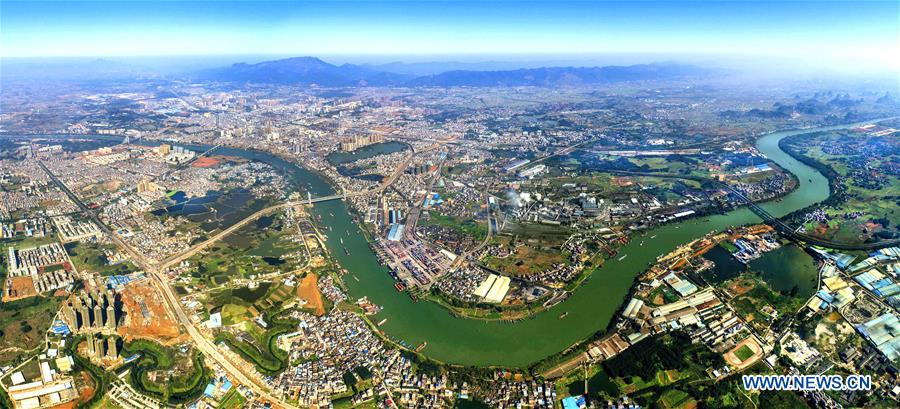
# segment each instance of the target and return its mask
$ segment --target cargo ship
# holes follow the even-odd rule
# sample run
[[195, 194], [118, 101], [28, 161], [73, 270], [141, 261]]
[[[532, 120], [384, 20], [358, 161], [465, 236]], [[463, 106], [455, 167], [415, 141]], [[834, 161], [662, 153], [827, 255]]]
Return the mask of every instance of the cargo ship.
[[404, 284], [400, 282], [394, 284], [394, 286], [397, 291], [400, 292], [404, 291], [406, 288]]

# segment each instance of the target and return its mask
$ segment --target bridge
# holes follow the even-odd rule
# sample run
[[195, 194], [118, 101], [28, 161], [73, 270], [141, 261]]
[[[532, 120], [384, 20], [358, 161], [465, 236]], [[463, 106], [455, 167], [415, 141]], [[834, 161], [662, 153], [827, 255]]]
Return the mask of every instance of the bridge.
[[758, 204], [731, 186], [713, 179], [662, 172], [650, 172], [615, 170], [605, 170], [604, 172], [624, 175], [682, 179], [708, 183], [727, 191], [738, 199], [754, 213], [761, 218], [763, 222], [771, 226], [784, 236], [794, 240], [809, 244], [837, 250], [873, 250], [900, 245], [900, 239], [885, 240], [869, 243], [850, 243], [833, 241], [798, 231], [771, 214]]
[[751, 200], [741, 193], [729, 186], [722, 184], [719, 185], [726, 187], [729, 192], [743, 202], [751, 211], [762, 219], [767, 224], [773, 227], [783, 235], [792, 239], [814, 245], [839, 250], [872, 250], [900, 245], [900, 239], [885, 240], [869, 243], [851, 243], [839, 242], [828, 240], [809, 234], [799, 232], [779, 219], [772, 215], [761, 206]]

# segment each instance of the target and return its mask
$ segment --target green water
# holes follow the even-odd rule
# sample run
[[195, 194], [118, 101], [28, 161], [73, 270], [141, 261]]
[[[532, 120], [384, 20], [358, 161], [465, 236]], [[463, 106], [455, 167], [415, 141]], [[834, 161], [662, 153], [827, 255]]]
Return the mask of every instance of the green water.
[[[759, 218], [746, 208], [724, 214], [667, 225], [648, 232], [643, 247], [637, 239], [622, 249], [619, 254], [628, 256], [622, 260], [611, 259], [568, 299], [545, 312], [523, 321], [513, 323], [489, 322], [456, 318], [437, 305], [429, 302], [414, 303], [408, 296], [395, 292], [393, 281], [368, 248], [364, 239], [350, 219], [342, 202], [329, 202], [316, 205], [315, 213], [322, 217], [322, 224], [333, 227], [326, 243], [340, 264], [360, 281], [348, 277], [345, 281], [354, 297], [365, 296], [384, 308], [372, 321], [387, 320], [381, 328], [391, 337], [415, 346], [427, 341], [427, 347], [421, 352], [443, 362], [472, 365], [494, 365], [522, 367], [562, 350], [604, 329], [625, 297], [634, 279], [661, 255], [666, 254], [678, 246], [712, 231], [717, 231], [728, 227], [760, 222]], [[787, 136], [832, 128], [822, 128], [813, 130], [777, 132], [760, 138], [757, 144], [760, 151], [798, 177], [800, 184], [796, 190], [779, 201], [763, 204], [765, 210], [776, 216], [781, 216], [827, 198], [829, 194], [827, 179], [813, 169], [795, 160], [778, 148], [778, 141]], [[351, 255], [345, 255], [338, 240], [342, 238]], [[564, 312], [569, 312], [565, 319], [557, 318]]]
[[333, 152], [325, 158], [333, 165], [337, 165], [359, 160], [366, 159], [380, 155], [399, 152], [408, 148], [407, 144], [395, 141], [388, 141], [365, 146], [350, 152]]
[[787, 294], [796, 286], [796, 298], [808, 298], [816, 291], [818, 282], [818, 271], [814, 263], [814, 259], [801, 248], [795, 245], [788, 245], [764, 254], [749, 263], [750, 268], [761, 273], [763, 280], [775, 290]]
[[703, 278], [708, 282], [714, 285], [738, 276], [742, 272], [746, 270], [746, 266], [735, 258], [734, 258], [730, 252], [721, 246], [716, 246], [702, 256], [716, 264], [711, 270], [702, 273]]
[[[569, 298], [545, 312], [523, 321], [513, 323], [489, 322], [456, 318], [436, 304], [424, 301], [415, 303], [406, 294], [397, 292], [385, 267], [379, 264], [358, 227], [352, 220], [343, 201], [318, 203], [312, 212], [321, 217], [321, 225], [329, 226], [327, 245], [331, 253], [350, 274], [345, 280], [353, 297], [365, 296], [384, 308], [372, 321], [387, 320], [381, 327], [388, 336], [415, 346], [427, 341], [427, 347], [421, 352], [443, 362], [471, 365], [523, 367], [562, 350], [606, 328], [628, 291], [635, 278], [660, 256], [683, 244], [712, 231], [718, 231], [728, 227], [760, 222], [759, 218], [746, 208], [724, 214], [667, 225], [646, 232], [643, 246], [636, 240], [621, 249], [619, 254], [628, 256], [624, 260], [611, 259]], [[780, 166], [798, 176], [799, 188], [781, 200], [761, 205], [772, 215], [781, 216], [825, 199], [829, 194], [827, 179], [813, 169], [795, 160], [778, 148], [778, 141], [788, 136], [831, 129], [849, 128], [859, 124], [774, 133], [759, 138], [757, 148]], [[220, 154], [240, 156], [265, 162], [287, 173], [301, 192], [310, 191], [315, 196], [329, 195], [334, 191], [321, 176], [266, 153], [220, 147]], [[350, 255], [344, 254], [343, 246], [350, 250]], [[557, 318], [564, 312], [568, 313], [565, 319]], [[207, 147], [194, 146], [198, 151]]]

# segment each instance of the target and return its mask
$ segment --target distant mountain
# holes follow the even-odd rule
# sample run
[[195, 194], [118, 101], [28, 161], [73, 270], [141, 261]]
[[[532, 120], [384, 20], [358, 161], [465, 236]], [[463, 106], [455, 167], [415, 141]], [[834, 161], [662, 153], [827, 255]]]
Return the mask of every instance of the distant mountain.
[[407, 85], [422, 86], [471, 86], [475, 87], [496, 86], [551, 86], [597, 84], [630, 81], [651, 80], [665, 80], [712, 74], [711, 71], [688, 65], [665, 63], [667, 64], [646, 64], [627, 66], [585, 67], [549, 67], [500, 71], [453, 71], [416, 78]]
[[[712, 72], [694, 66], [674, 64], [652, 64], [625, 66], [587, 67], [547, 67], [492, 71], [456, 70], [422, 76], [411, 75], [416, 69], [402, 73], [383, 70], [398, 71], [398, 64], [387, 64], [382, 67], [368, 65], [364, 66], [351, 64], [333, 65], [314, 57], [297, 57], [254, 64], [238, 63], [228, 67], [200, 72], [200, 79], [245, 83], [262, 83], [316, 85], [327, 87], [366, 86], [436, 86], [440, 87], [463, 86], [479, 87], [494, 86], [549, 86], [595, 84], [627, 81], [650, 80], [663, 80], [703, 75]], [[421, 70], [432, 67], [415, 67]]]
[[416, 76], [429, 76], [451, 71], [494, 71], [513, 70], [517, 69], [567, 65], [556, 62], [540, 61], [492, 61], [470, 62], [446, 61], [437, 61], [433, 62], [393, 62], [375, 65], [367, 64], [361, 65], [372, 70]]
[[328, 87], [397, 85], [409, 80], [409, 76], [373, 70], [358, 65], [346, 64], [338, 66], [323, 61], [314, 57], [296, 57], [285, 59], [263, 62], [255, 64], [237, 63], [229, 67], [221, 69], [207, 70], [200, 73], [200, 79], [236, 82], [317, 85]]
[[4, 79], [27, 80], [40, 80], [44, 79], [90, 81], [101, 79], [128, 79], [143, 75], [147, 75], [148, 71], [142, 67], [130, 64], [105, 59], [67, 58], [2, 58], [0, 62]]

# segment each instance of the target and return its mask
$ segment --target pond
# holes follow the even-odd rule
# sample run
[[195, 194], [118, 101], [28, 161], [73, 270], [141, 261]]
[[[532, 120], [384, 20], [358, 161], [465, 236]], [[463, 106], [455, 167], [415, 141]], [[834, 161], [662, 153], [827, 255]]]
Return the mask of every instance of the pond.
[[766, 253], [749, 263], [750, 268], [761, 273], [764, 281], [776, 291], [789, 295], [793, 292], [795, 297], [804, 298], [811, 296], [817, 290], [818, 276], [818, 271], [812, 256], [796, 245], [788, 245]]

